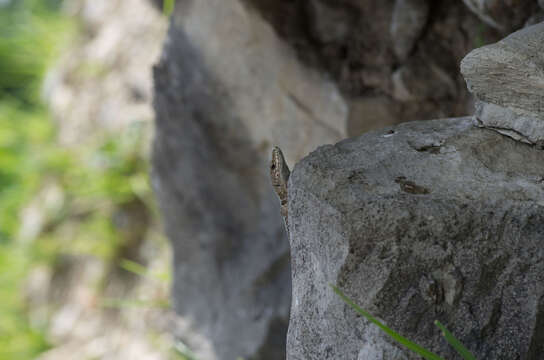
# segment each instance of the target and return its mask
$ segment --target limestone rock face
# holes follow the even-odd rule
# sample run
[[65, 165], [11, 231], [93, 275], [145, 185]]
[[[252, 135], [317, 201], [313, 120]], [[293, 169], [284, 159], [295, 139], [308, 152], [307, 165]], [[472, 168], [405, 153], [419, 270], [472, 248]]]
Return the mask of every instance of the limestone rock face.
[[461, 61], [461, 71], [467, 83], [469, 89], [478, 99], [475, 119], [480, 126], [494, 129], [515, 139], [530, 143], [544, 142], [544, 22], [523, 29], [514, 33], [497, 43], [473, 50]]
[[153, 181], [164, 219], [166, 231], [174, 250], [174, 278], [173, 297], [176, 311], [189, 320], [190, 327], [209, 341], [210, 352], [184, 338], [200, 359], [281, 359], [285, 357], [285, 344], [291, 292], [288, 244], [279, 212], [279, 204], [270, 185], [268, 164], [272, 145], [281, 146], [291, 164], [320, 144], [334, 142], [346, 136], [347, 106], [333, 83], [299, 63], [293, 52], [278, 39], [269, 25], [236, 0], [178, 1], [162, 58], [155, 70], [157, 126], [153, 152]]
[[289, 216], [293, 282], [293, 299], [287, 345], [289, 360], [334, 359], [419, 359], [419, 357], [401, 348], [341, 301], [327, 284], [335, 284], [365, 309], [408, 338], [449, 359], [458, 358], [432, 323], [438, 319], [471, 350], [478, 359], [541, 359], [544, 352], [544, 152], [490, 130], [473, 127], [470, 117], [409, 123], [318, 148], [295, 166], [289, 181]]

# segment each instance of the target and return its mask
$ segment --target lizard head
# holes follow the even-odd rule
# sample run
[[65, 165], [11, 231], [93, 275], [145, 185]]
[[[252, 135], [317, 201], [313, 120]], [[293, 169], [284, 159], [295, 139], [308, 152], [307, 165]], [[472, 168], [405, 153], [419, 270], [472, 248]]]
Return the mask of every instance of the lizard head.
[[280, 148], [274, 145], [272, 152], [272, 156], [270, 168], [270, 173], [272, 182], [274, 186], [280, 186], [282, 185], [286, 186], [290, 173], [290, 172], [282, 152]]

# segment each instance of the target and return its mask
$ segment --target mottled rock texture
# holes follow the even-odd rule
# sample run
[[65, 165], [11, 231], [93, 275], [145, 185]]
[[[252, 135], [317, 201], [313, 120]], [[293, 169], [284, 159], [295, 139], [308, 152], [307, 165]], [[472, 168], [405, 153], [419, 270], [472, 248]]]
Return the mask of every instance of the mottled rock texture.
[[480, 126], [494, 129], [515, 139], [531, 143], [544, 143], [544, 22], [515, 32], [497, 43], [479, 48], [469, 53], [461, 63], [461, 71], [466, 80], [469, 90], [477, 97], [475, 119]]
[[319, 148], [296, 165], [289, 181], [289, 216], [293, 282], [293, 300], [287, 346], [289, 360], [332, 359], [420, 359], [401, 348], [341, 301], [327, 284], [337, 284], [347, 295], [398, 332], [448, 359], [459, 359], [432, 322], [439, 319], [480, 359], [541, 359], [544, 350], [544, 152], [490, 130], [473, 127], [470, 117], [404, 124]]
[[[472, 102], [458, 68], [460, 60], [472, 49], [487, 43], [499, 40], [499, 32], [484, 23], [461, 2], [445, 0], [430, 1], [426, 0], [365, 1], [357, 0], [299, 0], [295, 1], [241, 0], [256, 10], [272, 25], [279, 36], [295, 50], [299, 59], [308, 66], [327, 73], [338, 85], [351, 110], [366, 99], [385, 98], [391, 100], [386, 112], [378, 108], [377, 115], [382, 114], [380, 118], [371, 112], [362, 114], [355, 109], [356, 116], [351, 116], [350, 137], [375, 128], [375, 120], [388, 124], [409, 121], [468, 115], [472, 112]], [[373, 119], [367, 122], [367, 115]]]
[[417, 40], [421, 35], [422, 31], [427, 23], [430, 8], [430, 4], [428, 0], [397, 0], [393, 9], [393, 17], [391, 22], [390, 33], [393, 44], [393, 49], [396, 56], [401, 60], [405, 60], [412, 50]]

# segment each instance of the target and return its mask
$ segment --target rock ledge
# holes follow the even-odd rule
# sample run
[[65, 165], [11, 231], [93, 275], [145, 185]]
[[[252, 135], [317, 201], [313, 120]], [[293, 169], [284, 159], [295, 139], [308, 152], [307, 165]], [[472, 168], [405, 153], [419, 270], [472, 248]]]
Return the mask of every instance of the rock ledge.
[[295, 166], [289, 183], [289, 214], [293, 285], [293, 299], [287, 345], [288, 359], [420, 359], [393, 343], [374, 326], [358, 316], [333, 293], [328, 284], [335, 283], [350, 297], [395, 330], [446, 358], [456, 358], [454, 352], [442, 338], [432, 321], [439, 319], [480, 359], [539, 359], [544, 351], [544, 170], [543, 153], [534, 147], [510, 139], [490, 130], [473, 127], [470, 117], [434, 121], [409, 123], [318, 148]]

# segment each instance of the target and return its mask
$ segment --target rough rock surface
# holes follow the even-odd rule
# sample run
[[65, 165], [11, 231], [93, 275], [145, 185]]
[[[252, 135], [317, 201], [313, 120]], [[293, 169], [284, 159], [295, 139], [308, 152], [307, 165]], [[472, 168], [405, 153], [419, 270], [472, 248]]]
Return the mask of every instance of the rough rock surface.
[[544, 22], [520, 30], [510, 35], [497, 43], [479, 48], [474, 50], [465, 57], [461, 63], [461, 71], [466, 80], [469, 89], [479, 100], [476, 105], [475, 119], [480, 126], [494, 129], [515, 139], [531, 143], [544, 142]]
[[209, 1], [177, 2], [162, 60], [155, 68], [157, 126], [153, 155], [153, 183], [162, 211], [166, 230], [174, 248], [174, 305], [177, 312], [188, 318], [188, 326], [208, 340], [212, 353], [204, 353], [199, 345], [184, 339], [201, 359], [280, 359], [285, 357], [285, 344], [291, 292], [288, 244], [279, 212], [279, 203], [271, 190], [268, 165], [273, 144], [281, 146], [291, 164], [320, 144], [337, 141], [346, 136], [347, 107], [336, 87], [331, 81], [300, 64], [293, 52], [277, 37], [270, 26], [236, 0], [215, 0]]
[[544, 347], [544, 152], [490, 130], [473, 127], [470, 117], [404, 124], [319, 148], [296, 165], [289, 180], [289, 217], [293, 280], [293, 300], [287, 347], [289, 360], [332, 359], [420, 359], [402, 349], [342, 302], [327, 284], [337, 284], [350, 297], [395, 330], [448, 359], [458, 359], [432, 322], [439, 319], [480, 359], [542, 359]]

